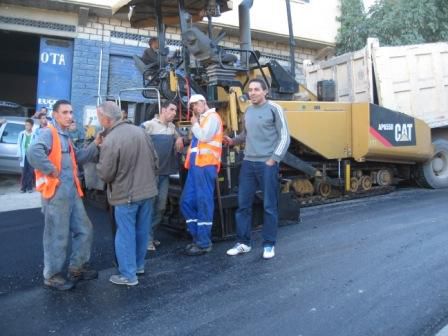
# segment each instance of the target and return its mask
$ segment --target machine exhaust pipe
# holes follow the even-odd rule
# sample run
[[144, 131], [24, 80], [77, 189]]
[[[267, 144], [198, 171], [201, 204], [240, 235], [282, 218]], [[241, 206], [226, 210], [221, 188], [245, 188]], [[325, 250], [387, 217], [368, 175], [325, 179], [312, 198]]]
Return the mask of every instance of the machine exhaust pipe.
[[[240, 48], [243, 50], [252, 50], [251, 38], [250, 23], [250, 9], [253, 4], [253, 0], [243, 0], [239, 6], [239, 15], [240, 37]], [[249, 58], [250, 54], [242, 51], [240, 57], [241, 66], [248, 67]]]

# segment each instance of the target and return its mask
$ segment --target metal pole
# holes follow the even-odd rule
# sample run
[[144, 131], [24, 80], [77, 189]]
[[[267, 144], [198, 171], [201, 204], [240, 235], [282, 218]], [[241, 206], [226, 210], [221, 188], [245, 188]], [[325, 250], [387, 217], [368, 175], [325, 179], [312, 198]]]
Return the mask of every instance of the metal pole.
[[[185, 10], [184, 0], [179, 0], [178, 3], [179, 15], [180, 23], [181, 35], [183, 35], [187, 29], [187, 22], [186, 17], [187, 13]], [[182, 50], [183, 63], [186, 77], [189, 78], [190, 70], [189, 71], [190, 60], [189, 53], [185, 45], [183, 45]]]
[[102, 44], [100, 52], [99, 67], [98, 79], [98, 83], [97, 102], [97, 106], [98, 106], [102, 103], [101, 94], [101, 85], [102, 67], [103, 49], [103, 44]]
[[159, 68], [161, 68], [162, 64], [162, 60], [165, 56], [162, 55], [162, 52], [164, 52], [165, 46], [165, 26], [163, 22], [163, 19], [161, 7], [161, 2], [162, 1], [158, 0], [156, 2], [156, 17], [157, 31], [157, 35], [159, 42]]
[[291, 11], [290, 4], [290, 0], [284, 0], [286, 1], [287, 15], [288, 19], [289, 37], [290, 57], [290, 72], [294, 79], [295, 77], [295, 48], [296, 44], [294, 39], [294, 35], [292, 21]]

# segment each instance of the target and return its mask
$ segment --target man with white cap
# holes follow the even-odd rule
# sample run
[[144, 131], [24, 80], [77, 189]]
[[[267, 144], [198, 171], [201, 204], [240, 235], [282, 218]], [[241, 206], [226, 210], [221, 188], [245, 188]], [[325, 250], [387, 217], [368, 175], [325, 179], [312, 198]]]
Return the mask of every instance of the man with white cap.
[[189, 170], [186, 182], [183, 191], [181, 199], [181, 210], [183, 215], [186, 220], [187, 228], [192, 237], [192, 243], [187, 246], [185, 251], [187, 255], [195, 256], [204, 254], [211, 251], [212, 247], [211, 238], [211, 230], [213, 222], [214, 204], [214, 193], [217, 175], [219, 171], [221, 163], [222, 142], [223, 136], [223, 124], [220, 117], [214, 108], [210, 109], [207, 104], [206, 99], [201, 94], [195, 94], [190, 97], [189, 104], [193, 114], [190, 121], [192, 125], [192, 140], [187, 152], [185, 164], [185, 168]]

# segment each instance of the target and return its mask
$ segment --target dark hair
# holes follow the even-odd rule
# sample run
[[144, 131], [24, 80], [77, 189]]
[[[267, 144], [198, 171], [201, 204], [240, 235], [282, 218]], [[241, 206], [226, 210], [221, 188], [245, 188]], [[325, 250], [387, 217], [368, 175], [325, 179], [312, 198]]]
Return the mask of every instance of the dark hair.
[[25, 121], [25, 123], [31, 123], [29, 124], [34, 125], [34, 123], [33, 119], [29, 118], [28, 117]]
[[61, 104], [62, 105], [71, 105], [71, 102], [67, 100], [58, 100], [58, 102], [57, 100], [53, 106], [53, 111], [58, 112], [58, 110]]
[[159, 40], [158, 39], [157, 37], [151, 37], [148, 42], [149, 46], [150, 45], [154, 42]]
[[258, 78], [254, 78], [252, 79], [248, 82], [248, 86], [252, 83], [259, 83], [261, 86], [263, 90], [267, 90], [267, 86], [266, 82], [262, 79]]
[[42, 105], [41, 110], [44, 109], [47, 111], [48, 111], [48, 108], [44, 106], [43, 107]]
[[172, 104], [173, 105], [178, 106], [175, 104], [176, 103], [170, 100], [167, 100], [161, 103], [161, 108], [168, 108], [168, 106]]

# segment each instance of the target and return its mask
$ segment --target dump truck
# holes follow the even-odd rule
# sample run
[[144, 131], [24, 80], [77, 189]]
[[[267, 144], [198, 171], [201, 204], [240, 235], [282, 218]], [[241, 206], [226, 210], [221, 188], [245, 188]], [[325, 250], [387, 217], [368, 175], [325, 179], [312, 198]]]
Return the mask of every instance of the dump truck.
[[[334, 100], [340, 102], [367, 102], [378, 105], [391, 110], [403, 112], [408, 116], [424, 121], [430, 128], [431, 138], [435, 151], [433, 157], [423, 164], [419, 164], [416, 171], [415, 180], [424, 187], [439, 188], [448, 187], [448, 43], [444, 42], [420, 44], [403, 46], [380, 46], [378, 39], [369, 38], [366, 47], [358, 51], [344, 54], [327, 60], [314, 63], [310, 62], [305, 62], [304, 70], [308, 89], [317, 94], [319, 88], [324, 91], [326, 83], [335, 83]], [[380, 125], [384, 128], [390, 126], [396, 139], [403, 134], [403, 125], [396, 123], [392, 125]]]
[[[402, 180], [415, 180], [423, 185], [437, 188], [446, 186], [446, 157], [440, 154], [440, 149], [447, 145], [432, 139], [433, 131], [428, 123], [414, 115], [407, 114], [397, 106], [388, 107], [368, 97], [356, 99], [349, 98], [332, 101], [317, 101], [312, 84], [333, 79], [337, 84], [338, 78], [322, 76], [309, 76], [310, 90], [297, 82], [294, 73], [295, 64], [293, 48], [291, 43], [291, 69], [286, 69], [274, 60], [262, 61], [264, 56], [251, 48], [250, 11], [253, 0], [243, 0], [238, 7], [240, 23], [240, 48], [225, 48], [219, 43], [223, 36], [212, 36], [212, 17], [219, 12], [233, 9], [232, 1], [214, 0], [191, 1], [183, 0], [146, 1], [132, 0], [119, 10], [127, 13], [132, 27], [157, 27], [160, 49], [164, 49], [165, 25], [177, 25], [181, 28], [182, 46], [177, 62], [161, 68], [157, 74], [149, 76], [143, 70], [142, 77], [143, 86], [160, 92], [163, 99], [174, 99], [186, 108], [186, 113], [179, 115], [178, 126], [188, 134], [189, 127], [187, 102], [189, 95], [197, 93], [204, 95], [220, 114], [225, 124], [225, 131], [230, 137], [241, 131], [242, 118], [249, 104], [245, 91], [249, 78], [263, 78], [269, 86], [269, 98], [284, 108], [291, 137], [291, 145], [281, 164], [280, 175], [281, 182], [279, 208], [279, 219], [297, 223], [301, 206], [391, 191], [394, 184]], [[243, 158], [243, 149], [224, 147], [222, 159], [222, 168], [217, 179], [214, 236], [220, 238], [229, 237], [235, 233], [234, 214], [237, 207], [238, 181], [239, 168]], [[185, 224], [179, 210], [179, 203], [186, 174], [181, 162], [180, 174], [170, 177], [169, 204], [163, 225], [167, 228], [184, 231]], [[260, 218], [262, 211], [254, 211], [254, 227], [262, 222]], [[208, 26], [197, 26], [193, 23], [208, 16]], [[256, 206], [261, 208], [263, 196], [260, 192]], [[291, 15], [287, 15], [290, 32], [292, 25]], [[289, 0], [285, 0], [286, 10], [290, 11]], [[371, 71], [367, 62], [363, 70]], [[143, 96], [150, 98], [147, 91], [143, 90]], [[338, 91], [343, 84], [339, 83], [336, 87]]]

